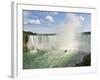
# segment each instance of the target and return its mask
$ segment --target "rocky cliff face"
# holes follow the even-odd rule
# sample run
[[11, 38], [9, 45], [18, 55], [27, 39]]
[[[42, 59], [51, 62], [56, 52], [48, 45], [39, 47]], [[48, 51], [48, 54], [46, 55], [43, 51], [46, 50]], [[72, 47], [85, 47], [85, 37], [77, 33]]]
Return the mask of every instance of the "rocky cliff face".
[[23, 31], [23, 52], [27, 52], [28, 50], [28, 36], [33, 33], [31, 32], [27, 32]]

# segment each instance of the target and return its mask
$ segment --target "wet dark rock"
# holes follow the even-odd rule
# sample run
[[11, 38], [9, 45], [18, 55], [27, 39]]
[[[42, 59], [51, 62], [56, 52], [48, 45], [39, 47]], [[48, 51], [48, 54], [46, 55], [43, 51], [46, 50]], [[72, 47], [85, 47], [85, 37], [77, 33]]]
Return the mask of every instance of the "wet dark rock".
[[91, 54], [87, 54], [89, 55], [84, 56], [82, 61], [79, 63], [74, 65], [77, 66], [90, 66], [91, 64]]

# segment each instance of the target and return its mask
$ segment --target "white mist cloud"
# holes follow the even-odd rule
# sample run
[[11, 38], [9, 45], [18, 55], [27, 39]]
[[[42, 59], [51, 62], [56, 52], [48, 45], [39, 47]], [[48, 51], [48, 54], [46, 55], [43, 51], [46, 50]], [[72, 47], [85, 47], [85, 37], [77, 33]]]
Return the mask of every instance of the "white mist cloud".
[[44, 20], [46, 20], [48, 22], [53, 22], [54, 20], [52, 16], [48, 15], [47, 15]]
[[41, 24], [40, 20], [38, 19], [26, 19], [25, 21], [24, 19], [24, 24], [34, 24], [32, 25], [37, 24]]
[[78, 28], [81, 26], [81, 21], [80, 17], [73, 13], [67, 13], [66, 16], [65, 21], [59, 25], [58, 29], [57, 30], [57, 35], [58, 33], [57, 37], [58, 43], [60, 48], [62, 48], [76, 50], [78, 49], [77, 33]]
[[33, 20], [32, 24], [33, 23], [34, 24], [41, 24], [40, 20], [39, 19]]
[[24, 24], [29, 24], [28, 20], [24, 20]]

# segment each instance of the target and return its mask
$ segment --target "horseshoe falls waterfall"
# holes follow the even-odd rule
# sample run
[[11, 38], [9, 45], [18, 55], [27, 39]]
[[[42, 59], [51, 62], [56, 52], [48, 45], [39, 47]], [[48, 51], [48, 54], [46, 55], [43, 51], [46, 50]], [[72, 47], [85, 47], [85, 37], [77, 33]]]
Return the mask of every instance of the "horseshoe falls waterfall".
[[[68, 67], [85, 66], [90, 66], [90, 37], [90, 33], [85, 33], [79, 32], [81, 25], [82, 27], [82, 22], [79, 16], [73, 13], [67, 13], [65, 17], [65, 20], [58, 25], [57, 25], [54, 33], [46, 32], [48, 33], [37, 33], [24, 31], [23, 34], [24, 34], [23, 49], [23, 69], [28, 69], [45, 68], [53, 68]], [[87, 56], [89, 60], [86, 62], [88, 63], [82, 62], [88, 60], [87, 59]], [[85, 60], [84, 59], [85, 57]]]

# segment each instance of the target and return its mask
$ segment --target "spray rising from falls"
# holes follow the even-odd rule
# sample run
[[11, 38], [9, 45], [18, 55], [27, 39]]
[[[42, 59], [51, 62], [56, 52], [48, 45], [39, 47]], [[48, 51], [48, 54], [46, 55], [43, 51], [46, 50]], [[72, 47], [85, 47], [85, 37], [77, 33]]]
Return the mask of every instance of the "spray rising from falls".
[[67, 13], [66, 16], [65, 21], [59, 26], [57, 30], [59, 30], [57, 32], [57, 36], [58, 40], [57, 38], [59, 46], [60, 49], [64, 49], [65, 51], [65, 49], [70, 50], [77, 50], [78, 48], [77, 34], [77, 32], [80, 26], [81, 26], [81, 22], [80, 17], [72, 13]]

